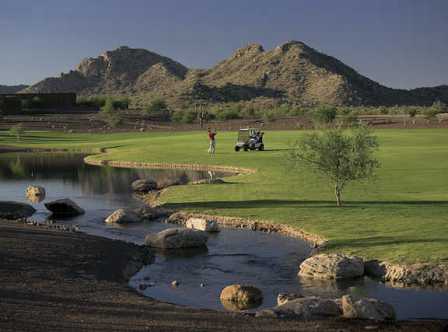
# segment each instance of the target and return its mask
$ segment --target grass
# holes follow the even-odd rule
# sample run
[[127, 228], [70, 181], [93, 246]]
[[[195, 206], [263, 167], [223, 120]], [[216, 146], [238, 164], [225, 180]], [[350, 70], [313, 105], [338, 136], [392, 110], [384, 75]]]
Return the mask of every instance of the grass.
[[247, 167], [257, 169], [256, 174], [235, 176], [228, 179], [229, 184], [217, 185], [189, 185], [170, 188], [161, 198], [168, 206], [215, 214], [270, 220], [274, 223], [288, 224], [322, 236], [330, 240], [327, 250], [347, 253], [394, 262], [448, 262], [448, 131], [444, 129], [425, 129], [403, 130], [377, 130], [380, 143], [378, 154], [382, 166], [373, 182], [350, 185], [344, 193], [345, 207], [336, 208], [331, 188], [325, 181], [304, 170], [291, 169], [285, 162], [285, 155], [290, 143], [302, 135], [302, 131], [287, 131], [267, 132], [265, 137], [267, 152], [233, 152], [235, 133], [219, 133], [217, 137], [217, 154], [211, 158], [207, 153], [207, 139], [205, 133], [199, 132], [91, 134], [68, 134], [48, 132], [28, 132], [19, 143], [6, 132], [0, 132], [0, 146], [8, 145], [38, 148], [42, 147], [93, 150], [106, 147], [108, 152], [95, 158], [114, 160], [208, 164]]

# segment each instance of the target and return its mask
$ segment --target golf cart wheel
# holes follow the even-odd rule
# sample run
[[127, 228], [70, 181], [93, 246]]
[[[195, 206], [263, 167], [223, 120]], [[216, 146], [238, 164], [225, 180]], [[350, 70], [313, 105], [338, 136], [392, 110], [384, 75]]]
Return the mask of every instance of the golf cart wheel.
[[240, 148], [239, 146], [235, 146], [234, 150], [237, 152], [239, 152]]
[[259, 150], [259, 151], [263, 151], [264, 149], [264, 145], [260, 145]]

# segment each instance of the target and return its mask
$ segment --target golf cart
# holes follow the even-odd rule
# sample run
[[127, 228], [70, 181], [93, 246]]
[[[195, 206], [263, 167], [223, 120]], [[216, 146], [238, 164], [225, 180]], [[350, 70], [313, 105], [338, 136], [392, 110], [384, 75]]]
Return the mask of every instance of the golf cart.
[[265, 134], [258, 129], [254, 128], [243, 128], [239, 129], [237, 141], [234, 148], [237, 153], [240, 149], [244, 149], [244, 151], [253, 150], [257, 150], [261, 151], [264, 150], [263, 135]]

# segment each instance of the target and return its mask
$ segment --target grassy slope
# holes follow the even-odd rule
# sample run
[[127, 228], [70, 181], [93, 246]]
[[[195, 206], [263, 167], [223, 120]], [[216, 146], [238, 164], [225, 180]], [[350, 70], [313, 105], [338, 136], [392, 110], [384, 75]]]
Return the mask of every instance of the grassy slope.
[[[381, 147], [378, 153], [382, 166], [375, 181], [365, 184], [354, 184], [345, 191], [346, 206], [340, 209], [334, 206], [332, 191], [325, 181], [302, 170], [290, 169], [284, 162], [286, 150], [291, 142], [304, 133], [290, 131], [266, 133], [267, 151], [234, 153], [232, 149], [236, 133], [218, 133], [217, 156], [211, 157], [206, 153], [207, 142], [205, 133], [136, 133], [97, 135], [79, 134], [35, 133], [29, 134], [20, 145], [29, 147], [110, 148], [102, 158], [113, 160], [152, 161], [211, 164], [250, 167], [259, 170], [255, 175], [245, 175], [229, 178], [229, 184], [212, 186], [202, 185], [176, 187], [169, 190], [161, 199], [171, 206], [224, 215], [266, 219], [276, 222], [293, 225], [324, 236], [330, 240], [329, 250], [339, 251], [398, 262], [437, 261], [448, 262], [448, 130], [426, 130], [388, 130], [378, 131]], [[18, 144], [5, 134], [0, 134], [0, 145]]]

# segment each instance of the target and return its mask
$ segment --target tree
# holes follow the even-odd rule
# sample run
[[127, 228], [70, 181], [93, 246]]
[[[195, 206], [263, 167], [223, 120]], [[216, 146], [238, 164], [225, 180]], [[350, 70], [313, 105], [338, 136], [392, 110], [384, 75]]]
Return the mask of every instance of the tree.
[[315, 123], [322, 126], [327, 126], [334, 122], [336, 118], [337, 113], [337, 109], [335, 108], [336, 107], [323, 105], [312, 111], [312, 117]]
[[118, 126], [121, 123], [122, 119], [120, 114], [118, 110], [116, 110], [114, 106], [114, 102], [112, 98], [107, 98], [104, 105], [101, 109], [101, 114], [100, 114], [103, 120], [110, 126], [114, 128]]
[[146, 109], [146, 113], [151, 116], [157, 117], [163, 120], [169, 120], [170, 118], [170, 112], [167, 103], [162, 99], [156, 98], [158, 99], [155, 99], [148, 105]]
[[293, 162], [296, 167], [304, 167], [330, 180], [330, 182], [334, 187], [337, 206], [342, 206], [342, 193], [347, 184], [354, 181], [359, 181], [367, 179], [371, 177], [379, 166], [379, 162], [374, 157], [374, 152], [378, 146], [376, 137], [371, 134], [370, 130], [366, 127], [362, 126], [352, 130], [348, 133], [339, 128], [337, 129], [330, 129], [317, 133], [308, 134], [301, 140], [297, 142], [289, 154], [289, 159]]

